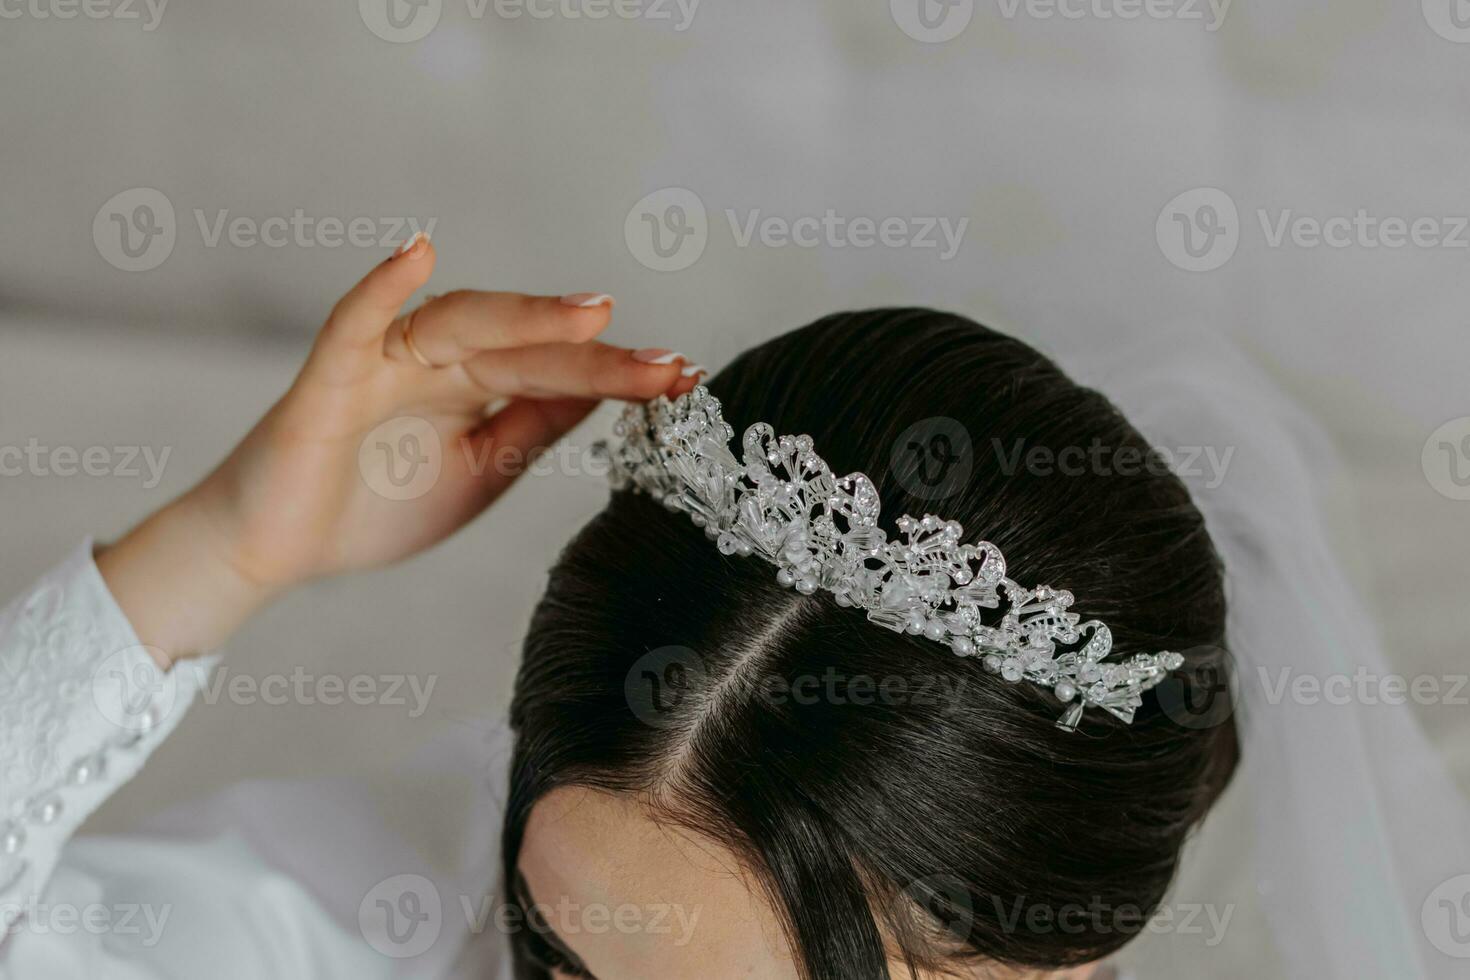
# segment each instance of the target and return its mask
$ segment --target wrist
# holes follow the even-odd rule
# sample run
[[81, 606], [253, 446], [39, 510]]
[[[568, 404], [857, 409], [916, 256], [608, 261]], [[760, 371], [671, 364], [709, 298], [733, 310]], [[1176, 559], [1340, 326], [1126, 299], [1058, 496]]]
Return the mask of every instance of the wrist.
[[178, 660], [217, 648], [249, 617], [272, 599], [277, 591], [244, 575], [235, 562], [233, 545], [225, 528], [212, 518], [204, 504], [191, 493], [164, 507], [110, 546], [98, 550], [95, 560], [106, 584], [142, 642], [165, 669]]

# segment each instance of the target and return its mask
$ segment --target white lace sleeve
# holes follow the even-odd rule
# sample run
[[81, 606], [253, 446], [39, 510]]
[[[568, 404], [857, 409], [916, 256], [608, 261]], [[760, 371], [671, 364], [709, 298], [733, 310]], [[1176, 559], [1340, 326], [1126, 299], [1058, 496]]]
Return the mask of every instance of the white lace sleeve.
[[[207, 657], [162, 673], [147, 653], [94, 566], [89, 541], [0, 614], [0, 980], [71, 980], [80, 976], [125, 980], [311, 978], [315, 980], [439, 980], [509, 976], [506, 950], [498, 932], [467, 914], [495, 895], [500, 807], [490, 788], [504, 783], [503, 768], [486, 781], [486, 767], [507, 751], [474, 739], [412, 762], [409, 774], [420, 791], [425, 777], [458, 801], [455, 838], [438, 841], [458, 857], [444, 868], [426, 860], [417, 845], [378, 820], [381, 804], [353, 780], [240, 784], [214, 797], [176, 807], [128, 836], [70, 838], [91, 812], [138, 771], [207, 683], [212, 665]], [[405, 904], [424, 895], [443, 911], [437, 916], [419, 915]], [[414, 822], [420, 831], [443, 823], [437, 820]]]
[[150, 753], [178, 724], [207, 670], [161, 672], [113, 599], [94, 564], [90, 540], [0, 612], [0, 823], [0, 939], [10, 932], [44, 888], [68, 839], [99, 805], [137, 772]]

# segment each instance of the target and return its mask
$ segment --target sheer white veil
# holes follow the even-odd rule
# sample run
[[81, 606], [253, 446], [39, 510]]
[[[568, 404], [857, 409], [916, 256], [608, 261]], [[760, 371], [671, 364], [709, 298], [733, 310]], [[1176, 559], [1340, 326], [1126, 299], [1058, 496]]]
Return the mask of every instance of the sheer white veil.
[[[1323, 518], [1324, 492], [1341, 477], [1325, 434], [1229, 343], [1203, 332], [1179, 329], [1118, 343], [1116, 334], [1098, 340], [1096, 351], [1074, 338], [1056, 355], [1074, 377], [1107, 393], [1155, 446], [1173, 453], [1226, 565], [1229, 611], [1227, 645], [1234, 657], [1243, 760], [1234, 785], [1189, 854], [1176, 891], [1182, 899], [1227, 895], [1244, 905], [1221, 940], [1232, 964], [1246, 962], [1272, 976], [1391, 977], [1465, 977], [1470, 964], [1444, 952], [1448, 936], [1452, 952], [1470, 956], [1470, 937], [1444, 917], [1470, 913], [1470, 900], [1450, 889], [1458, 908], [1436, 908], [1436, 888], [1470, 872], [1470, 809], [1409, 708], [1360, 698], [1293, 698], [1291, 678], [1381, 678], [1391, 672], [1377, 629], [1334, 555]], [[1161, 942], [1135, 941], [1122, 958], [1144, 976], [1223, 976], [1200, 945], [1170, 937]], [[1215, 854], [1214, 870], [1236, 875], [1235, 891], [1217, 889], [1191, 875], [1191, 862], [1208, 861], [1212, 834], [1226, 842], [1233, 854]], [[1215, 452], [1185, 466], [1196, 448]]]

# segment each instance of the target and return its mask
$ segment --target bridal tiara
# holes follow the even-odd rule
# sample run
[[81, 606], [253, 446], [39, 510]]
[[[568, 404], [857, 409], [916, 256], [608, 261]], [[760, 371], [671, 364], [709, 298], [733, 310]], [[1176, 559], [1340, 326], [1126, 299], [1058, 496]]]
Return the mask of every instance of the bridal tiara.
[[673, 510], [687, 512], [726, 555], [759, 555], [777, 567], [777, 582], [801, 593], [830, 592], [838, 604], [860, 608], [878, 625], [945, 643], [960, 657], [979, 657], [984, 668], [1010, 682], [1028, 681], [1046, 688], [1066, 707], [1056, 726], [1074, 732], [1086, 706], [1097, 706], [1130, 724], [1142, 696], [1184, 663], [1179, 652], [1144, 653], [1107, 663], [1113, 641], [1107, 625], [1068, 611], [1075, 598], [1070, 592], [1043, 585], [1030, 590], [1007, 578], [1005, 558], [989, 541], [963, 545], [961, 524], [932, 516], [902, 516], [896, 523], [905, 540], [890, 541], [878, 522], [881, 501], [870, 479], [860, 472], [838, 478], [814, 451], [810, 436], [777, 436], [769, 423], [755, 423], [745, 430], [741, 460], [728, 448], [734, 431], [723, 419], [719, 400], [702, 385], [670, 402], [666, 397], [626, 407], [614, 430], [618, 445], [600, 442], [593, 448], [608, 465], [613, 488], [640, 490]]

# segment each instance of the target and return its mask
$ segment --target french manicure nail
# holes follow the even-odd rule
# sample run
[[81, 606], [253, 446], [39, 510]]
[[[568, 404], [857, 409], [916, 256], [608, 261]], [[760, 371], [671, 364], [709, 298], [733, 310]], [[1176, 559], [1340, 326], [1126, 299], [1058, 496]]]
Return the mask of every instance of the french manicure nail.
[[604, 293], [581, 292], [562, 296], [560, 300], [561, 304], [572, 307], [581, 308], [591, 308], [603, 305], [613, 306], [615, 300], [610, 294]]
[[695, 364], [688, 364], [681, 369], [681, 377], [692, 377], [707, 374], [707, 369], [701, 365]]
[[678, 360], [687, 360], [685, 355], [662, 348], [646, 348], [635, 351], [632, 356], [634, 360], [647, 364], [658, 365], [665, 365], [673, 363]]
[[426, 250], [429, 237], [424, 231], [417, 231], [400, 246], [394, 257], [409, 255], [412, 258], [417, 258]]

